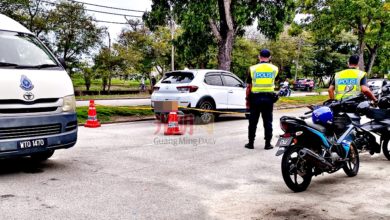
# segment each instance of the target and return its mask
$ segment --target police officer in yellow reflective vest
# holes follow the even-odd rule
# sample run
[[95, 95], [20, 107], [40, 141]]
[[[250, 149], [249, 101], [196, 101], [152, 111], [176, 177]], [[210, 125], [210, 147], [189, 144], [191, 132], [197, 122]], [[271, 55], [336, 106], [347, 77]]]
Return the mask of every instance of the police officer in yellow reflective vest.
[[274, 148], [271, 144], [272, 135], [273, 105], [277, 100], [277, 96], [274, 92], [275, 84], [275, 80], [278, 74], [278, 68], [270, 63], [271, 52], [268, 49], [262, 49], [259, 56], [260, 63], [249, 68], [249, 72], [247, 82], [248, 85], [246, 94], [247, 108], [250, 113], [249, 119], [248, 136], [249, 142], [244, 146], [249, 149], [254, 149], [254, 142], [256, 134], [257, 126], [259, 119], [261, 113], [262, 116], [264, 128], [265, 148], [267, 150]]
[[[350, 68], [336, 73], [334, 79], [331, 83], [328, 91], [330, 99], [335, 99], [340, 100], [342, 97], [345, 98], [349, 96], [353, 96], [362, 93], [375, 102], [377, 101], [376, 97], [372, 93], [366, 85], [367, 81], [366, 76], [366, 72], [362, 71], [358, 69], [359, 55], [352, 55], [349, 59], [348, 66]], [[355, 86], [351, 92], [345, 93], [345, 89], [349, 85]]]

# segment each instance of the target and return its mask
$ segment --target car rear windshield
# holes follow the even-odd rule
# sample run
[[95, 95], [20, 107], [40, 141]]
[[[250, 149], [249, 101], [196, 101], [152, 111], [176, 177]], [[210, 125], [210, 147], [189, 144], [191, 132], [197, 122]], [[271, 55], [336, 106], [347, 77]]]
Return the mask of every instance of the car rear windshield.
[[184, 84], [192, 82], [192, 81], [194, 78], [194, 77], [193, 73], [187, 72], [169, 72], [171, 73], [166, 73], [161, 83], [172, 84]]

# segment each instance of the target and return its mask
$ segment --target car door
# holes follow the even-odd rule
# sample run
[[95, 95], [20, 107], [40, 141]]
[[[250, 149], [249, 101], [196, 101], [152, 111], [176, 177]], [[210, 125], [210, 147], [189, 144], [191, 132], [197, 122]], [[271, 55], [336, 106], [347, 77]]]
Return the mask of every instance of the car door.
[[227, 89], [228, 93], [228, 100], [227, 105], [228, 103], [228, 109], [246, 109], [246, 103], [245, 99], [246, 95], [246, 88], [243, 83], [238, 77], [233, 74], [229, 73], [223, 73], [224, 87]]
[[204, 83], [208, 92], [208, 93], [214, 100], [216, 104], [216, 109], [227, 109], [228, 91], [223, 85], [222, 77], [220, 72], [213, 72], [211, 73], [207, 73], [205, 76]]

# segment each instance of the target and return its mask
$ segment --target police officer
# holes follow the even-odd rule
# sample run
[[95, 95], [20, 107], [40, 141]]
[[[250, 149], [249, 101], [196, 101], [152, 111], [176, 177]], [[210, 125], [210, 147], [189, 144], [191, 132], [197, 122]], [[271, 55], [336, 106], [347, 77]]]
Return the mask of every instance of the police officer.
[[277, 96], [274, 92], [275, 84], [275, 80], [278, 74], [278, 68], [270, 63], [271, 54], [269, 50], [265, 49], [260, 51], [259, 57], [260, 63], [249, 68], [249, 72], [247, 82], [248, 85], [246, 93], [247, 109], [249, 109], [250, 114], [249, 119], [248, 136], [249, 142], [244, 146], [249, 149], [254, 149], [254, 142], [256, 134], [257, 126], [259, 119], [261, 113], [262, 116], [264, 129], [265, 143], [265, 149], [268, 150], [274, 148], [271, 144], [272, 135], [273, 105], [277, 100]]
[[[352, 55], [349, 59], [348, 65], [349, 69], [344, 70], [335, 74], [335, 77], [330, 86], [328, 90], [329, 95], [330, 99], [335, 99], [340, 100], [344, 94], [344, 98], [350, 96], [357, 95], [362, 93], [375, 102], [377, 102], [377, 100], [366, 84], [367, 83], [366, 72], [359, 70], [358, 66], [359, 60], [359, 55]], [[349, 85], [353, 85], [354, 87], [352, 91], [345, 94], [344, 89]]]

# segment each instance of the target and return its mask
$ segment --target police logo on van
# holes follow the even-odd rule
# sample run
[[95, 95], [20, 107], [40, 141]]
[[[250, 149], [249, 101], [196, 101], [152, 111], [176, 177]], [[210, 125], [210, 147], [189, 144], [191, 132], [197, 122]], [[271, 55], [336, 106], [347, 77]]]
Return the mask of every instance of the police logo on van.
[[27, 91], [31, 91], [34, 87], [34, 86], [31, 81], [27, 76], [23, 75], [21, 77], [20, 83], [21, 82], [20, 86], [23, 90]]

